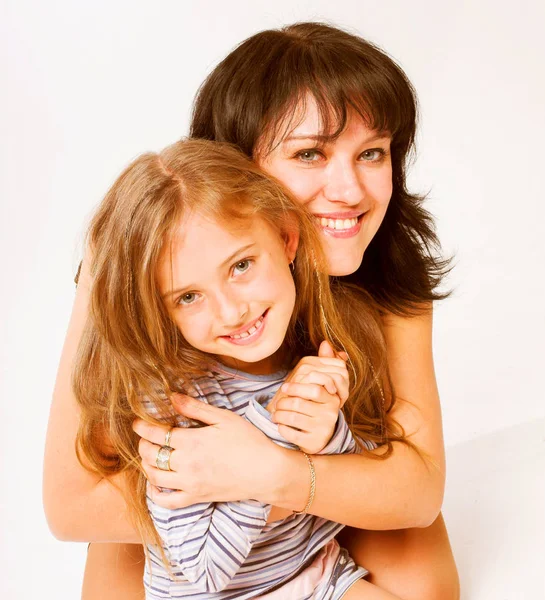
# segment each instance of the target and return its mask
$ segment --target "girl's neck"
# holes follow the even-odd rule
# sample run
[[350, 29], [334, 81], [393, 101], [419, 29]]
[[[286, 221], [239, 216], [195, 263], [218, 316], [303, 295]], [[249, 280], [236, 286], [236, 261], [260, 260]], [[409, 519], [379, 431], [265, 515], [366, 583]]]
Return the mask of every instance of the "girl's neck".
[[286, 360], [286, 354], [285, 349], [281, 348], [270, 357], [254, 363], [241, 361], [236, 359], [224, 356], [215, 356], [214, 359], [219, 364], [228, 368], [243, 372], [249, 375], [271, 375], [288, 368], [290, 360]]

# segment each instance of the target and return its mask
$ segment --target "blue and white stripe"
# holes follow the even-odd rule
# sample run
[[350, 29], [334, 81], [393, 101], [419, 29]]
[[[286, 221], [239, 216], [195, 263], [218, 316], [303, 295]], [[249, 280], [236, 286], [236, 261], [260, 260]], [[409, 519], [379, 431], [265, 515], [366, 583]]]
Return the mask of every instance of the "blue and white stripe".
[[[198, 600], [255, 598], [288, 581], [299, 573], [344, 526], [312, 515], [292, 515], [283, 520], [266, 524], [271, 506], [254, 500], [197, 504], [181, 509], [165, 509], [154, 504], [148, 496], [148, 507], [174, 575], [172, 579], [162, 562], [158, 547], [148, 546], [153, 569], [146, 565], [144, 580], [147, 599], [188, 598]], [[276, 443], [287, 448], [297, 448], [281, 436], [265, 407], [284, 381], [288, 372], [257, 376], [218, 366], [206, 376], [192, 382], [196, 395], [201, 400], [215, 406], [233, 411], [247, 419]], [[337, 585], [327, 586], [311, 597], [315, 600], [331, 600], [342, 597], [339, 593], [368, 572], [356, 566], [345, 551], [336, 573]], [[356, 444], [341, 411], [334, 435], [320, 454], [356, 453]], [[153, 405], [146, 403], [146, 410], [156, 418], [161, 418]], [[181, 418], [171, 407], [172, 415], [182, 424]]]

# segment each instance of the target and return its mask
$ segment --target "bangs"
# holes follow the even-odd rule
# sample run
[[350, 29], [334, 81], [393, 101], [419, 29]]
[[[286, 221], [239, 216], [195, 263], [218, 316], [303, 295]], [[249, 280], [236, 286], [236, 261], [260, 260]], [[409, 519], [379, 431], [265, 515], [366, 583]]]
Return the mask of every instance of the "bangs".
[[350, 46], [343, 44], [319, 45], [313, 44], [301, 49], [299, 44], [291, 44], [275, 57], [277, 63], [274, 70], [269, 73], [268, 89], [274, 91], [267, 100], [267, 109], [263, 124], [263, 137], [259, 145], [259, 153], [268, 154], [304, 120], [309, 101], [315, 101], [322, 130], [315, 132], [326, 141], [334, 140], [345, 130], [350, 114], [358, 114], [369, 129], [388, 135], [394, 142], [409, 148], [414, 139], [417, 109], [415, 92], [403, 72], [392, 61], [370, 44], [368, 48], [362, 48], [361, 44]]

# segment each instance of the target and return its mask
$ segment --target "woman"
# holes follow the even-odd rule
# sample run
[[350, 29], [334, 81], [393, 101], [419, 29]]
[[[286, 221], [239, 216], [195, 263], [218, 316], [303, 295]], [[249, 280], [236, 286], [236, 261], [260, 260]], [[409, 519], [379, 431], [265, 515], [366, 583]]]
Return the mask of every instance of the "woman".
[[[392, 380], [397, 399], [394, 416], [415, 443], [431, 460], [425, 463], [415, 451], [398, 444], [386, 461], [360, 456], [316, 457], [316, 494], [311, 513], [350, 525], [341, 539], [358, 563], [370, 570], [372, 582], [404, 599], [446, 599], [458, 597], [458, 578], [441, 514], [445, 470], [440, 407], [434, 373], [431, 343], [432, 301], [442, 297], [436, 290], [448, 265], [432, 255], [436, 242], [430, 217], [420, 206], [420, 199], [407, 193], [405, 182], [406, 160], [415, 139], [416, 101], [412, 87], [399, 67], [381, 51], [357, 37], [328, 26], [309, 23], [257, 34], [240, 45], [210, 74], [196, 98], [191, 136], [234, 143], [291, 190], [318, 220], [332, 276], [346, 276], [365, 289], [381, 304]], [[123, 477], [108, 483], [82, 469], [72, 451], [78, 417], [70, 386], [71, 365], [86, 313], [86, 273], [85, 263], [59, 371], [48, 435], [44, 489], [46, 509], [52, 530], [60, 539], [130, 543], [125, 546], [91, 544], [84, 587], [84, 598], [135, 598], [142, 594], [142, 562], [131, 544], [138, 541], [121, 494], [110, 483], [124, 486]], [[206, 500], [225, 501], [259, 497], [283, 509], [300, 511], [306, 500], [306, 466], [296, 454], [272, 455], [240, 420], [188, 400], [177, 407], [180, 413], [214, 426], [203, 429], [198, 453], [185, 454], [169, 477], [169, 487], [180, 490], [166, 500], [157, 493], [156, 502], [179, 507]], [[142, 438], [140, 450], [144, 464], [153, 465], [165, 432], [138, 421], [134, 429]], [[305, 405], [293, 406], [285, 425], [297, 428], [298, 410], [304, 415]], [[238, 463], [244, 476], [234, 481], [224, 465]], [[59, 485], [64, 489], [64, 508], [53, 502]], [[245, 438], [244, 453], [227, 441]], [[98, 573], [110, 556], [108, 577]], [[119, 520], [101, 518], [117, 509]], [[63, 454], [63, 470], [55, 466], [58, 455]], [[292, 428], [295, 444], [298, 430]]]

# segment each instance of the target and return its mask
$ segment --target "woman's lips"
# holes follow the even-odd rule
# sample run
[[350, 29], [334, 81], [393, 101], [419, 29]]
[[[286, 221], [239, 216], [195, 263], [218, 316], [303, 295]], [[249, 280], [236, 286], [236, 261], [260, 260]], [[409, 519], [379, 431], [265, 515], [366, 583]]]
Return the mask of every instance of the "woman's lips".
[[269, 308], [261, 316], [252, 323], [241, 330], [237, 330], [238, 333], [236, 333], [226, 336], [221, 336], [221, 338], [232, 344], [239, 345], [247, 345], [255, 343], [261, 336], [265, 327]]
[[365, 214], [360, 214], [354, 217], [354, 213], [347, 213], [342, 217], [335, 213], [335, 218], [331, 215], [315, 215], [318, 224], [324, 233], [332, 237], [341, 238], [349, 238], [358, 234], [361, 228], [361, 224]]

